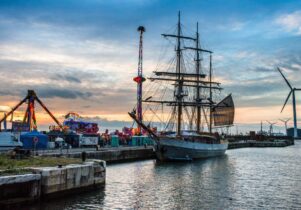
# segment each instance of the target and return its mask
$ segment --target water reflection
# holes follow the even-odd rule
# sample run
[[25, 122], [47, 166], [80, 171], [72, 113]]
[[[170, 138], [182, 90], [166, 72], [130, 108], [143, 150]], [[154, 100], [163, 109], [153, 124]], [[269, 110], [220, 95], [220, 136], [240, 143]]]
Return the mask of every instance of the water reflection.
[[107, 167], [107, 182], [105, 188], [95, 191], [58, 200], [45, 202], [31, 209], [109, 209], [115, 208], [128, 209], [148, 209], [152, 208], [169, 209], [267, 209], [275, 208], [286, 209], [301, 209], [301, 168], [299, 161], [301, 158], [301, 143], [297, 142], [295, 146], [284, 148], [249, 148], [227, 151], [227, 155], [221, 157], [190, 162], [160, 163], [153, 160], [135, 162], [111, 165]]

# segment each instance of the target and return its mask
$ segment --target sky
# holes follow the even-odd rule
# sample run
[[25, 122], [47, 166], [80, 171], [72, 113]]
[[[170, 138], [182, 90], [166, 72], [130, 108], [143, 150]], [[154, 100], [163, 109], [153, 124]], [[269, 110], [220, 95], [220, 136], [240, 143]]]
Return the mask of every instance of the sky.
[[[279, 66], [293, 86], [301, 89], [301, 1], [295, 0], [229, 0], [225, 1], [217, 0], [109, 0], [0, 0], [0, 111], [6, 111], [26, 96], [27, 89], [34, 89], [40, 98], [59, 119], [63, 120], [62, 116], [70, 111], [77, 112], [86, 117], [100, 121], [101, 126], [120, 127], [123, 123], [129, 125], [130, 120], [127, 114], [135, 105], [136, 84], [132, 80], [137, 71], [139, 36], [137, 28], [140, 24], [146, 27], [144, 38], [144, 75], [150, 76], [158, 61], [158, 54], [164, 41], [160, 34], [167, 31], [176, 24], [178, 11], [181, 11], [183, 25], [193, 31], [198, 20], [202, 47], [214, 50], [213, 65], [215, 78], [221, 81], [225, 93], [232, 93], [236, 107], [235, 123], [240, 127], [258, 129], [261, 120], [267, 126], [266, 120], [278, 122], [278, 130], [282, 129], [283, 125], [278, 119], [283, 118], [292, 118], [292, 106], [290, 100], [283, 112], [280, 112], [289, 90], [275, 67]], [[38, 124], [45, 126], [53, 123], [41, 108], [38, 108]], [[301, 93], [297, 93], [297, 114], [301, 107]], [[19, 118], [24, 107], [14, 117]], [[299, 124], [301, 120], [301, 112], [298, 116]]]

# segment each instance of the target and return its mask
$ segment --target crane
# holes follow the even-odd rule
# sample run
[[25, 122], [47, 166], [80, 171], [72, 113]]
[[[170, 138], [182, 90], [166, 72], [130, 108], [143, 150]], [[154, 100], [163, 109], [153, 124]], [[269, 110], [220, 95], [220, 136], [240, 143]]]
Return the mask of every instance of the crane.
[[[137, 84], [137, 109], [136, 114], [137, 118], [141, 123], [142, 121], [142, 84], [145, 80], [145, 78], [143, 76], [143, 34], [145, 31], [145, 27], [143, 26], [139, 26], [137, 30], [140, 34], [139, 49], [138, 68], [138, 75], [133, 79]], [[141, 135], [141, 127], [138, 123], [138, 135]]]

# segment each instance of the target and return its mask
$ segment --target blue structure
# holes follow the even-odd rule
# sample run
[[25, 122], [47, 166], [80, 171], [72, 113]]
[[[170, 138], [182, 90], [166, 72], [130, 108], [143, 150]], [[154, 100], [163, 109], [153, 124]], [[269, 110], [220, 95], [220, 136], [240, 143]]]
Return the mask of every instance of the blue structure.
[[150, 137], [146, 136], [132, 136], [132, 144], [130, 145], [135, 146], [151, 145], [154, 145], [154, 143], [152, 139]]
[[39, 132], [35, 131], [33, 131], [21, 135], [20, 138], [20, 139], [23, 144], [23, 148], [26, 149], [47, 149], [48, 141], [48, 136]]
[[[288, 128], [287, 131], [287, 135], [293, 137], [294, 137], [294, 128]], [[301, 136], [301, 129], [297, 129], [297, 137], [300, 138]]]
[[119, 137], [116, 135], [112, 135], [111, 144], [112, 147], [119, 147]]

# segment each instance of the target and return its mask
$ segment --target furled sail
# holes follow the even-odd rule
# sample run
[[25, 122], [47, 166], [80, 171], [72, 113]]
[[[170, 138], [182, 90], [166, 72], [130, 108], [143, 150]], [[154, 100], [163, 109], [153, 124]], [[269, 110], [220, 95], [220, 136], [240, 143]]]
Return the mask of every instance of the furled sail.
[[234, 120], [234, 116], [235, 110], [234, 104], [231, 93], [214, 107], [212, 113], [214, 122], [214, 126], [226, 126], [233, 125]]

